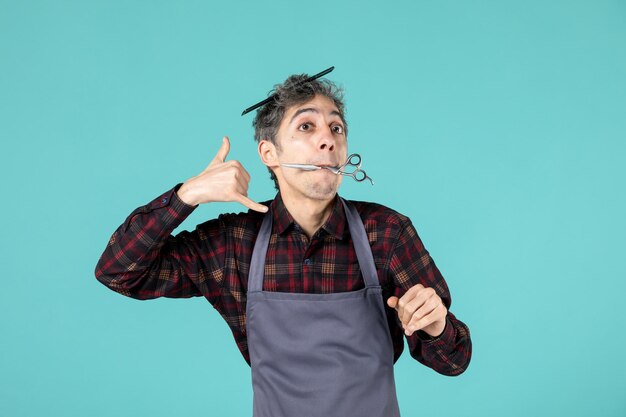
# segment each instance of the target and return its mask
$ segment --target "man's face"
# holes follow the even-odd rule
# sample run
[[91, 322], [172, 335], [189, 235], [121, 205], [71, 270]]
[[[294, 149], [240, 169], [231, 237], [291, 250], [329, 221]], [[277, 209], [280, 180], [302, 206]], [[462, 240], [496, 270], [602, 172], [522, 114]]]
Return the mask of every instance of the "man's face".
[[[341, 165], [347, 157], [347, 139], [345, 133], [344, 124], [339, 112], [332, 100], [324, 96], [316, 95], [313, 99], [305, 103], [293, 106], [287, 109], [279, 127], [277, 135], [278, 149], [278, 164], [285, 163], [291, 163], [336, 166]], [[293, 198], [306, 198], [318, 200], [328, 200], [334, 197], [342, 180], [342, 176], [333, 173], [326, 169], [307, 171], [287, 167], [277, 166], [275, 171], [282, 195], [289, 195]]]

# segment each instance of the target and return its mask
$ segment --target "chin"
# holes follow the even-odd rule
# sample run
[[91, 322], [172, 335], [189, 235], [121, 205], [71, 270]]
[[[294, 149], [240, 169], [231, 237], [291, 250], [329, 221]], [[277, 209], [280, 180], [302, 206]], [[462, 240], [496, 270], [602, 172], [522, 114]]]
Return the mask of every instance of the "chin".
[[314, 183], [309, 185], [306, 189], [305, 195], [311, 199], [322, 200], [329, 200], [335, 197], [338, 191], [339, 184], [331, 183]]
[[309, 178], [299, 181], [290, 181], [286, 179], [281, 180], [279, 177], [279, 185], [284, 194], [298, 195], [306, 199], [329, 201], [334, 198], [338, 191], [342, 178], [337, 178], [333, 176], [328, 178]]
[[331, 190], [333, 191], [327, 191], [323, 192], [319, 191], [310, 192], [306, 193], [307, 197], [314, 200], [320, 200], [327, 201], [333, 199], [336, 194], [336, 190]]

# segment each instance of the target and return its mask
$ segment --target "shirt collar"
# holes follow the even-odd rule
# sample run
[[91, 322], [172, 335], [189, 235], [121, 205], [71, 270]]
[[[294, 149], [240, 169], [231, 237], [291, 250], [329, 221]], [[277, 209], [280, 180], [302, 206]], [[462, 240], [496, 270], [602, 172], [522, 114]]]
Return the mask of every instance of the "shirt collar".
[[[344, 238], [346, 229], [346, 219], [343, 206], [337, 194], [331, 204], [333, 207], [331, 213], [326, 221], [321, 227], [327, 234], [331, 235], [340, 240]], [[274, 229], [280, 236], [290, 230], [296, 223], [284, 204], [279, 191], [271, 204], [272, 213], [273, 217]]]

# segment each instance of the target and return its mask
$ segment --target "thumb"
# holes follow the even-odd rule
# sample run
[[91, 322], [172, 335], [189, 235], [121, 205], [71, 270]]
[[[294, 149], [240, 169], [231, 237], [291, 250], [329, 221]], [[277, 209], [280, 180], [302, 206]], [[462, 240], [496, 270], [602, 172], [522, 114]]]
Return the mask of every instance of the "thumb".
[[398, 297], [394, 296], [391, 296], [387, 301], [388, 306], [392, 308], [396, 308], [398, 300], [399, 300]]
[[222, 144], [217, 154], [214, 159], [214, 161], [223, 162], [224, 162], [226, 157], [229, 152], [230, 148], [230, 145], [229, 140], [227, 136], [224, 136]]

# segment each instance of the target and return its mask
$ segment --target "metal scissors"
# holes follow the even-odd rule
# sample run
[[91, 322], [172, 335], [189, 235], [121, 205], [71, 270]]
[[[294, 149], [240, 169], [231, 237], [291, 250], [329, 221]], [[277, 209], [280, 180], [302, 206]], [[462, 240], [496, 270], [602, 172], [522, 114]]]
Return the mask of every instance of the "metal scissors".
[[[374, 184], [373, 180], [360, 168], [362, 160], [359, 154], [351, 154], [347, 159], [345, 163], [340, 166], [335, 167], [329, 166], [322, 166], [307, 164], [289, 164], [283, 163], [282, 166], [300, 169], [308, 171], [323, 169], [327, 169], [335, 174], [340, 175], [349, 176], [358, 182], [362, 182], [366, 179], [370, 180], [371, 184]], [[346, 171], [345, 168], [355, 168], [350, 172]]]

